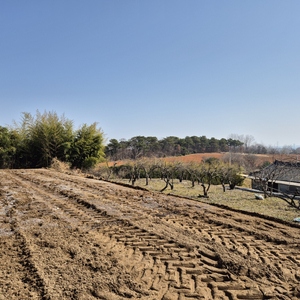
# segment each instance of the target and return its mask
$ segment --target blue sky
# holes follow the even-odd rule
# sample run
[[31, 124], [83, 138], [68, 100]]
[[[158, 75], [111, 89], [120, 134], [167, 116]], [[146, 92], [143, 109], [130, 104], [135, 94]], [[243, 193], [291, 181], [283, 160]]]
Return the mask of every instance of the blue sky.
[[234, 134], [253, 135], [258, 143], [269, 145], [299, 145], [300, 112], [300, 1], [253, 0], [237, 1], [152, 0], [146, 1], [121, 0], [107, 1], [96, 0], [80, 1], [74, 0], [32, 1], [15, 0], [0, 2], [0, 126], [11, 125], [13, 120], [19, 121], [23, 112], [54, 111], [74, 121], [75, 129], [84, 123], [98, 122], [108, 139], [127, 139], [138, 135], [163, 137], [172, 136], [184, 137], [194, 135], [221, 138]]

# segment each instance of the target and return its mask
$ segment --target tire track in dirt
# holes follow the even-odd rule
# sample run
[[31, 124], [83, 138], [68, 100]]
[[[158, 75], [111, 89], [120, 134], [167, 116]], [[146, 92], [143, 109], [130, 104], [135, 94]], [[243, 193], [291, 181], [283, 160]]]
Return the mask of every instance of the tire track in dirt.
[[[126, 236], [123, 230], [120, 231], [120, 226], [117, 226], [115, 230], [110, 229], [109, 231], [104, 230], [104, 233], [110, 237], [107, 244], [107, 249], [110, 253], [115, 248], [119, 248], [116, 243], [112, 243], [112, 240], [116, 239], [116, 242], [125, 242], [125, 249], [129, 248], [128, 255], [133, 247], [134, 251], [133, 255], [127, 257], [130, 261], [135, 263], [130, 265], [129, 272], [133, 267], [134, 273], [138, 272], [141, 274], [136, 277], [140, 278], [142, 283], [146, 280], [150, 278], [150, 286], [155, 290], [163, 290], [160, 294], [165, 294], [164, 291], [169, 289], [167, 285], [160, 283], [162, 275], [154, 277], [151, 283], [151, 273], [153, 276], [157, 275], [156, 272], [152, 273], [154, 271], [148, 268], [145, 270], [146, 265], [150, 267], [154, 265], [154, 259], [156, 262], [155, 267], [161, 269], [165, 267], [161, 266], [161, 260], [168, 264], [168, 268], [164, 275], [171, 273], [169, 276], [171, 282], [175, 281], [175, 269], [172, 267], [170, 262], [176, 261], [170, 252], [170, 250], [174, 245], [163, 239], [152, 234], [148, 235], [147, 232], [142, 231], [132, 225], [125, 225]], [[82, 223], [87, 223], [92, 225], [91, 216], [87, 220], [86, 216], [80, 215], [78, 210], [72, 209], [67, 205], [66, 206], [60, 205], [60, 208], [64, 210], [69, 215], [71, 211], [72, 216], [77, 214], [77, 218], [81, 218]], [[158, 238], [158, 241], [153, 245], [149, 245], [149, 238], [153, 244]], [[157, 254], [152, 260], [150, 254]], [[132, 257], [139, 257], [142, 259], [133, 260]], [[178, 294], [178, 290], [175, 295], [172, 296], [175, 299]], [[99, 239], [103, 242], [104, 238], [99, 236]], [[171, 298], [170, 291], [166, 297]], [[161, 249], [163, 248], [167, 249], [166, 253]], [[120, 251], [118, 252], [124, 255], [124, 251]], [[53, 197], [48, 195], [48, 199]], [[32, 185], [31, 190], [35, 189]], [[19, 182], [17, 183], [20, 185], [23, 183]], [[157, 257], [160, 253], [161, 257]], [[125, 235], [125, 240], [122, 239]], [[179, 250], [184, 251], [184, 248]], [[145, 265], [145, 260], [148, 263]], [[86, 206], [86, 203], [82, 204]], [[153, 239], [154, 236], [157, 239]], [[161, 286], [165, 286], [162, 289]], [[180, 286], [176, 287], [180, 289]], [[182, 265], [183, 263], [178, 264]]]
[[[31, 185], [32, 190], [37, 186], [37, 193], [41, 193], [41, 188], [51, 191], [51, 195], [43, 190], [44, 196], [60, 206], [66, 219], [73, 216], [91, 229], [109, 238], [107, 242], [107, 248], [126, 265], [126, 261], [135, 262], [128, 265], [128, 270], [136, 276], [148, 288], [155, 290], [159, 289], [158, 294], [165, 299], [183, 299], [187, 298], [218, 299], [257, 299], [270, 298], [279, 293], [278, 289], [268, 290], [264, 287], [260, 289], [252, 282], [233, 278], [231, 274], [220, 266], [219, 257], [213, 252], [208, 250], [190, 249], [184, 245], [175, 241], [164, 240], [161, 236], [138, 227], [132, 221], [123, 223], [123, 228], [118, 224], [112, 229], [101, 231], [99, 227], [99, 218], [105, 219], [109, 217], [105, 214], [105, 210], [100, 210], [89, 200], [82, 200], [82, 195], [74, 193], [70, 194], [70, 189], [64, 189], [66, 199], [61, 198], [53, 195], [53, 190], [41, 180], [36, 180]], [[201, 228], [201, 234], [205, 233], [209, 236], [208, 242], [217, 237], [225, 246], [229, 246], [224, 239], [224, 235], [228, 234], [228, 239], [235, 241], [236, 237], [241, 235], [234, 229], [234, 233], [228, 233], [227, 228], [220, 232], [221, 227], [216, 230], [216, 226], [204, 224], [207, 228], [203, 228], [203, 220], [195, 224], [189, 224], [190, 214], [184, 217], [180, 215], [180, 219], [159, 218], [164, 222], [186, 227], [190, 226], [193, 230]], [[282, 288], [281, 292], [288, 295], [289, 291]], [[164, 208], [163, 215], [170, 212]], [[28, 174], [24, 175], [24, 179], [28, 180]], [[120, 252], [120, 242], [124, 248]], [[128, 204], [124, 212], [128, 213]], [[120, 217], [115, 219], [120, 223]], [[257, 241], [251, 241], [255, 246]], [[68, 203], [62, 205], [67, 199]]]
[[[244, 245], [246, 243], [244, 239], [243, 241]], [[233, 237], [235, 236], [231, 236], [231, 240]], [[249, 255], [249, 250], [248, 253]], [[252, 244], [251, 246], [253, 246]], [[253, 252], [252, 250], [251, 252]], [[224, 243], [224, 242], [223, 241], [223, 243]], [[273, 250], [274, 250], [274, 249], [273, 248]], [[280, 267], [279, 266], [279, 268], [280, 268]], [[281, 273], [282, 273], [282, 272], [281, 271]], [[275, 281], [276, 283], [276, 280]]]
[[[17, 245], [20, 258], [20, 264], [28, 266], [23, 270], [22, 277], [32, 289], [36, 286], [35, 293], [26, 294], [26, 286], [22, 288], [18, 288], [12, 293], [8, 290], [3, 290], [4, 299], [78, 299], [83, 300], [100, 298], [110, 300], [118, 300], [128, 298], [133, 298], [150, 299], [148, 296], [142, 297], [144, 295], [149, 295], [149, 293], [134, 287], [133, 283], [129, 282], [129, 286], [133, 287], [133, 291], [126, 287], [126, 278], [118, 278], [120, 287], [114, 282], [110, 284], [110, 275], [103, 289], [103, 277], [92, 286], [87, 280], [84, 285], [88, 287], [88, 293], [79, 293], [76, 286], [71, 287], [67, 293], [64, 286], [61, 290], [57, 289], [60, 280], [65, 277], [64, 273], [70, 271], [63, 267], [64, 271], [56, 272], [61, 266], [55, 264], [50, 272], [55, 274], [57, 278], [47, 276], [48, 267], [47, 263], [41, 264], [40, 262], [50, 249], [56, 250], [60, 248], [65, 249], [63, 254], [67, 260], [70, 255], [73, 260], [78, 251], [82, 253], [80, 260], [86, 270], [82, 273], [92, 273], [92, 280], [98, 266], [90, 265], [90, 260], [85, 257], [87, 252], [96, 252], [101, 247], [97, 243], [97, 248], [87, 249], [84, 252], [79, 250], [76, 242], [71, 249], [62, 240], [58, 240], [54, 244], [53, 239], [48, 242], [44, 235], [42, 235], [39, 226], [43, 226], [43, 230], [49, 226], [45, 219], [49, 215], [55, 219], [62, 219], [65, 221], [70, 221], [70, 217], [63, 213], [57, 213], [57, 207], [53, 205], [51, 200], [58, 200], [50, 194], [40, 191], [30, 184], [8, 174], [6, 174], [11, 180], [14, 187], [12, 188], [15, 201], [19, 202], [20, 208], [24, 208], [25, 204], [23, 200], [26, 199], [30, 208], [32, 202], [38, 205], [34, 207], [40, 210], [39, 219], [35, 218], [37, 213], [32, 213], [32, 219], [28, 222], [22, 222], [23, 215], [14, 206], [13, 213], [9, 221], [12, 225], [13, 238], [19, 241]], [[75, 224], [72, 222], [62, 226], [65, 228], [79, 227], [81, 233], [82, 229], [81, 222]], [[10, 287], [12, 282], [16, 282], [15, 278], [8, 278], [7, 282]], [[63, 230], [55, 224], [54, 230]], [[59, 263], [63, 264], [66, 263], [58, 257]], [[91, 220], [82, 218], [82, 223]], [[34, 225], [38, 227], [36, 231], [32, 231]], [[74, 214], [80, 218], [79, 211]], [[85, 278], [78, 281], [81, 285]], [[85, 229], [91, 229], [91, 226], [85, 226]], [[59, 247], [57, 242], [65, 245]], [[112, 291], [106, 286], [112, 286]], [[16, 266], [15, 260], [11, 265]], [[26, 233], [30, 229], [31, 234]], [[46, 235], [49, 235], [49, 231], [46, 231]], [[18, 266], [18, 274], [21, 273]], [[121, 282], [125, 280], [125, 285]], [[79, 233], [79, 236], [85, 236]], [[100, 281], [101, 287], [98, 286]], [[12, 250], [9, 246], [8, 250]], [[99, 235], [97, 238], [99, 242]]]
[[[164, 213], [170, 212], [170, 215], [179, 214], [186, 214], [186, 216], [195, 218], [195, 214], [194, 216], [190, 214], [190, 209], [201, 213], [197, 215], [202, 218], [206, 223], [218, 225], [228, 226], [228, 228], [234, 228], [240, 231], [246, 232], [257, 237], [257, 239], [262, 239], [280, 244], [295, 243], [292, 238], [297, 238], [299, 242], [299, 230], [283, 225], [279, 223], [270, 221], [256, 217], [251, 217], [221, 209], [215, 209], [208, 205], [184, 200], [176, 201], [178, 197], [175, 198], [171, 196], [167, 197], [166, 195], [157, 193], [158, 197], [163, 197], [166, 203], [160, 203], [153, 207], [147, 212], [153, 212], [153, 208], [159, 207], [165, 209]], [[109, 190], [111, 194], [105, 193], [105, 198], [111, 198], [119, 202], [121, 200], [127, 205], [133, 207], [140, 206], [145, 210], [150, 201], [145, 201], [146, 194], [151, 197], [156, 194], [148, 191], [137, 191], [128, 189], [121, 186], [110, 183], [93, 180], [91, 184], [84, 178], [72, 176], [66, 176], [56, 172], [45, 170], [35, 170], [39, 175], [53, 179], [55, 178], [61, 181], [66, 181], [76, 185], [79, 189], [81, 184], [83, 185], [82, 189], [93, 193], [98, 197], [102, 197], [104, 189]], [[127, 191], [126, 198], [131, 200], [124, 202], [125, 198], [121, 199], [122, 193], [123, 193], [123, 198]], [[113, 190], [109, 188], [104, 188], [104, 186], [113, 187]], [[251, 225], [255, 224], [255, 230]], [[273, 230], [276, 234], [271, 234]], [[133, 201], [135, 205], [131, 205]], [[96, 191], [102, 191], [100, 193]], [[138, 193], [139, 197], [136, 196]], [[36, 177], [33, 173], [32, 175]]]
[[1, 260], [0, 283], [0, 299], [25, 299], [29, 298], [36, 299], [50, 299], [47, 294], [43, 281], [32, 259], [32, 254], [26, 243], [26, 240], [22, 234], [18, 232], [18, 234], [5, 238], [1, 239], [0, 245], [0, 249], [6, 248], [10, 251], [2, 251]]
[[[189, 226], [191, 232], [198, 231], [204, 238], [207, 243], [211, 243], [212, 248], [217, 252], [220, 246], [228, 250], [228, 255], [237, 255], [243, 260], [238, 264], [232, 265], [231, 259], [227, 259], [225, 252], [225, 257], [221, 257], [222, 264], [235, 274], [242, 276], [248, 276], [257, 282], [268, 284], [281, 286], [284, 282], [292, 290], [297, 284], [300, 278], [299, 267], [299, 246], [289, 247], [289, 245], [278, 245], [274, 243], [267, 242], [263, 239], [259, 239], [247, 234], [237, 234], [236, 230], [231, 230], [224, 226], [216, 226], [204, 225], [200, 222], [187, 222], [180, 225], [183, 227]], [[172, 219], [168, 221], [175, 227], [179, 225]]]
[[[45, 170], [34, 170], [41, 176], [48, 179], [44, 179], [44, 184], [49, 184], [55, 178], [61, 181], [69, 182], [83, 191], [87, 191], [95, 195], [99, 199], [103, 198], [112, 200], [112, 202], [124, 204], [134, 210], [138, 206], [145, 211], [154, 215], [157, 213], [161, 216], [172, 215], [183, 215], [188, 218], [201, 218], [201, 222], [212, 224], [219, 226], [226, 226], [254, 236], [258, 239], [262, 239], [279, 244], [292, 244], [299, 243], [299, 230], [288, 227], [279, 223], [273, 222], [255, 217], [251, 217], [236, 213], [232, 213], [222, 209], [217, 209], [211, 206], [195, 202], [188, 201], [184, 199], [177, 201], [178, 198], [161, 194], [156, 194], [149, 192], [132, 190], [110, 183], [93, 180], [94, 183], [90, 183], [84, 178], [80, 178], [73, 176], [66, 176], [56, 172]], [[157, 195], [165, 201], [159, 201], [147, 201], [147, 198], [157, 197]], [[36, 174], [31, 174], [31, 179], [41, 185], [41, 177], [37, 181]], [[255, 228], [251, 226], [254, 222]], [[160, 215], [157, 209], [161, 211]], [[296, 238], [298, 241], [292, 240]]]
[[[158, 291], [157, 299], [184, 299], [185, 296], [189, 298], [218, 299], [228, 299], [228, 294], [232, 299], [238, 296], [244, 296], [253, 299], [262, 299], [262, 293], [256, 288], [246, 287], [244, 283], [233, 283], [228, 271], [218, 266], [218, 259], [212, 252], [208, 253], [193, 251], [173, 241], [168, 241], [156, 235], [140, 229], [132, 224], [123, 225], [123, 230], [119, 225], [113, 230], [104, 231], [104, 235], [109, 235], [110, 239], [107, 246], [110, 252], [120, 247], [117, 242], [123, 242], [127, 251], [120, 250], [113, 254], [120, 259], [118, 252], [123, 258], [125, 253], [126, 261], [135, 262], [129, 266], [129, 271], [134, 274], [137, 280], [140, 281], [149, 288]], [[76, 217], [82, 218], [82, 222], [91, 225], [94, 223], [91, 217], [87, 218], [81, 214]], [[61, 204], [60, 208], [69, 214], [71, 209], [70, 207], [63, 207]], [[87, 202], [78, 202], [87, 207]], [[117, 243], [111, 243], [114, 238]], [[35, 190], [34, 186], [31, 186], [31, 190]], [[238, 294], [235, 293], [236, 289], [239, 290]], [[72, 214], [77, 212], [73, 209]], [[52, 198], [52, 194], [47, 197]], [[134, 252], [130, 252], [133, 247]]]
[[[227, 216], [207, 210], [203, 218], [203, 210], [199, 213], [191, 213], [192, 205], [189, 205], [189, 211], [182, 205], [178, 210], [178, 204], [172, 203], [167, 205], [157, 205], [156, 208], [163, 209], [160, 215], [168, 215], [168, 209], [172, 215], [181, 216], [179, 220], [175, 218], [169, 219], [171, 222], [181, 224], [182, 226], [198, 230], [201, 235], [206, 236], [205, 240], [209, 242], [213, 241], [218, 243], [233, 251], [239, 252], [242, 256], [252, 257], [256, 260], [265, 265], [270, 266], [272, 260], [272, 266], [276, 265], [275, 271], [279, 276], [295, 279], [298, 275], [294, 268], [295, 264], [299, 267], [300, 265], [299, 254], [298, 256], [299, 249], [298, 245], [293, 238], [288, 232], [285, 227], [280, 224], [276, 224], [277, 235], [279, 229], [285, 238], [270, 236], [267, 232], [274, 229], [274, 222], [262, 220], [257, 220], [255, 222], [259, 231], [253, 231], [252, 227], [248, 228], [250, 221], [245, 221], [240, 217], [234, 217], [234, 214], [227, 214]], [[127, 200], [125, 203], [127, 207], [135, 207], [138, 205], [143, 209], [144, 203], [138, 197], [139, 201], [133, 201], [134, 205]], [[247, 268], [243, 267], [239, 273], [248, 273]], [[55, 174], [57, 179], [64, 180], [61, 176]], [[80, 187], [80, 180], [73, 179]], [[197, 221], [189, 222], [190, 219], [196, 220], [200, 218], [201, 222]], [[153, 211], [148, 209], [147, 213], [153, 215]], [[84, 186], [84, 189], [91, 192], [91, 189]], [[228, 225], [228, 216], [230, 216], [231, 223]], [[182, 214], [187, 214], [186, 218], [182, 218]], [[289, 246], [283, 245], [289, 242]], [[291, 237], [288, 241], [287, 235]], [[284, 261], [284, 266], [281, 265]], [[39, 173], [46, 173], [40, 171]]]
[[[1, 203], [5, 208], [5, 222], [8, 226], [10, 230], [3, 231], [1, 232], [0, 249], [7, 249], [3, 251], [2, 250], [0, 278], [0, 299], [21, 299], [22, 297], [36, 299], [51, 299], [48, 293], [43, 279], [35, 263], [32, 250], [27, 241], [25, 232], [21, 230], [17, 220], [18, 218], [18, 212], [15, 208], [14, 205], [16, 201], [14, 193], [10, 190], [3, 189], [3, 185], [13, 183], [6, 180], [1, 180], [0, 189], [1, 187], [0, 199]], [[5, 293], [6, 297], [3, 296]]]

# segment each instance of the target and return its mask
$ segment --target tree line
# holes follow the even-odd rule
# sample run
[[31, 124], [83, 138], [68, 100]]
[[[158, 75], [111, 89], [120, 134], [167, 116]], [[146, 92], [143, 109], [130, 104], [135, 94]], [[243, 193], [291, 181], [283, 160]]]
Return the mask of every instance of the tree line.
[[63, 116], [59, 117], [56, 112], [44, 112], [42, 115], [38, 110], [34, 117], [29, 113], [23, 113], [19, 123], [14, 121], [12, 126], [6, 127], [0, 126], [0, 168], [26, 168], [49, 167], [53, 158], [56, 158], [63, 162], [69, 163], [72, 167], [81, 168], [89, 168], [95, 166], [104, 156], [104, 136], [102, 130], [94, 123], [90, 125], [84, 124], [77, 130], [74, 130], [73, 122]]
[[227, 139], [223, 138], [219, 140], [213, 137], [209, 138], [202, 136], [199, 137], [195, 136], [180, 138], [174, 136], [170, 136], [159, 140], [157, 137], [136, 136], [128, 140], [122, 139], [119, 141], [115, 139], [111, 139], [105, 149], [106, 158], [107, 157], [114, 161], [117, 160], [131, 159], [135, 160], [141, 157], [151, 157], [178, 156], [197, 153], [227, 152], [230, 148], [235, 151], [240, 151], [240, 148], [243, 144], [243, 142], [231, 138]]
[[190, 154], [199, 153], [229, 152], [236, 153], [259, 154], [300, 154], [300, 148], [295, 149], [291, 146], [285, 146], [281, 148], [270, 146], [264, 146], [263, 144], [257, 143], [252, 135], [243, 135], [231, 134], [228, 139], [223, 138], [219, 139], [213, 138], [208, 138], [205, 136], [186, 136], [185, 138], [181, 138], [174, 136], [170, 136], [165, 138], [159, 139], [153, 136], [136, 136], [127, 140], [125, 139], [110, 139], [109, 142], [105, 148], [106, 157], [113, 161], [131, 159], [135, 160], [141, 157], [157, 157], [157, 158], [169, 156], [182, 156]]

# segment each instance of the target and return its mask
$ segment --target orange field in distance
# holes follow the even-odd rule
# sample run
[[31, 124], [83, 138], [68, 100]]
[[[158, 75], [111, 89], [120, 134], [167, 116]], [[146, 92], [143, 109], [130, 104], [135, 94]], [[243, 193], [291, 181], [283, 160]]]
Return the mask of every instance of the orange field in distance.
[[[161, 158], [164, 160], [170, 162], [180, 161], [183, 162], [200, 162], [208, 158], [213, 157], [220, 159], [225, 155], [228, 155], [228, 153], [195, 153], [197, 154], [192, 154], [184, 156], [173, 157], [169, 157]], [[272, 163], [275, 159], [285, 161], [298, 161], [298, 155], [285, 155], [275, 154], [277, 155], [271, 154], [267, 155], [261, 154], [256, 154], [257, 159], [256, 164], [260, 166], [263, 162], [268, 161]], [[120, 161], [108, 162], [108, 166], [113, 166], [114, 164], [119, 165], [125, 164], [130, 160], [122, 160], [124, 161]], [[105, 163], [100, 163], [99, 166], [103, 166], [107, 164]], [[249, 155], [247, 154], [240, 154], [243, 155]], [[300, 160], [300, 155], [299, 158]]]
[[[196, 154], [192, 154], [184, 156], [173, 157], [169, 157], [161, 158], [162, 159], [169, 162], [179, 161], [186, 162], [192, 162], [192, 161], [196, 162], [200, 162], [210, 157], [214, 157], [219, 159], [225, 154], [223, 153], [198, 153]], [[125, 164], [129, 161], [123, 160], [125, 161], [121, 161], [109, 162], [108, 163], [109, 166], [113, 166], [114, 164], [119, 165]], [[102, 166], [107, 164], [106, 163], [101, 163], [98, 165]]]
[[220, 158], [225, 154], [223, 153], [195, 153], [197, 154], [192, 154], [184, 156], [173, 157], [169, 157], [163, 158], [165, 160], [169, 162], [181, 161], [182, 162], [201, 162], [201, 161], [211, 157], [214, 157], [218, 159], [222, 159]]

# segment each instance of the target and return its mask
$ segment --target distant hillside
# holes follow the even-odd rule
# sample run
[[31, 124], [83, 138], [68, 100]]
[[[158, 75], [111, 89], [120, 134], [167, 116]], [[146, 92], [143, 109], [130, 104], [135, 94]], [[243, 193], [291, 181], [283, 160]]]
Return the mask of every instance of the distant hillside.
[[[223, 153], [198, 153], [196, 154], [192, 154], [184, 156], [179, 156], [160, 158], [161, 159], [171, 162], [177, 161], [188, 162], [193, 162], [191, 161], [200, 162], [208, 158], [213, 157], [220, 159], [225, 154]], [[114, 164], [118, 165], [127, 164], [125, 163], [131, 160], [122, 160], [118, 161], [108, 162], [109, 167], [110, 166], [113, 166]], [[98, 165], [106, 165], [106, 163], [101, 163]]]
[[[232, 153], [232, 157], [233, 163], [237, 157], [246, 158], [250, 156], [254, 157], [255, 163], [256, 166], [260, 166], [267, 161], [271, 163], [276, 160], [287, 161], [296, 161], [300, 159], [300, 155], [296, 155], [292, 154], [288, 155], [274, 154], [250, 154], [236, 153]], [[230, 155], [228, 151], [225, 153], [201, 153], [191, 154], [183, 156], [174, 156], [159, 158], [170, 162], [180, 161], [185, 162], [201, 162], [201, 161], [211, 157], [228, 160]], [[109, 166], [126, 164], [129, 160], [120, 160], [118, 161], [108, 162]], [[106, 165], [106, 163], [102, 163], [98, 165]]]

